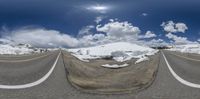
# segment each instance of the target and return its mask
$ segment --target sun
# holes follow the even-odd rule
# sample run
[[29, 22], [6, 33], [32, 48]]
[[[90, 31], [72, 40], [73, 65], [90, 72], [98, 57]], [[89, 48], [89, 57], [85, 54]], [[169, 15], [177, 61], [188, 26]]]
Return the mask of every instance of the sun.
[[87, 7], [87, 10], [93, 11], [101, 13], [106, 13], [106, 11], [110, 8], [108, 6], [102, 5], [94, 5]]
[[103, 10], [105, 10], [109, 9], [105, 6], [101, 6], [97, 5], [98, 6], [93, 6], [92, 9], [97, 10], [101, 10], [99, 11]]

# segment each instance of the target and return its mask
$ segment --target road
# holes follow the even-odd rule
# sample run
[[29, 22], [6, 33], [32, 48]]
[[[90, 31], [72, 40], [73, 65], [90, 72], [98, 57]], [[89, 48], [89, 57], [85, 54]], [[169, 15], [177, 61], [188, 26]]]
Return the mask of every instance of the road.
[[109, 95], [91, 94], [82, 92], [78, 90], [71, 86], [71, 85], [66, 78], [67, 74], [63, 60], [64, 55], [63, 55], [58, 51], [54, 52], [51, 52], [43, 54], [17, 57], [10, 57], [0, 56], [0, 99], [200, 99], [200, 88], [197, 87], [200, 83], [200, 77], [197, 75], [200, 75], [200, 56], [188, 55], [183, 55], [177, 52], [164, 51], [160, 55], [160, 59], [158, 71], [156, 78], [152, 85], [148, 88], [137, 93], [123, 94], [113, 95]]

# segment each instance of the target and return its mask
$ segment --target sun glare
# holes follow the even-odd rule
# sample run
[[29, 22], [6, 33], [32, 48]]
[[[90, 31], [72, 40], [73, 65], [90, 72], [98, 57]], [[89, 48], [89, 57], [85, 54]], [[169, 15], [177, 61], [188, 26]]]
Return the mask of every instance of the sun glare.
[[90, 6], [86, 8], [89, 10], [94, 11], [102, 13], [105, 13], [108, 9], [108, 7], [107, 6], [99, 5], [93, 5], [95, 6]]
[[107, 10], [107, 7], [105, 6], [93, 6], [92, 9], [97, 10]]

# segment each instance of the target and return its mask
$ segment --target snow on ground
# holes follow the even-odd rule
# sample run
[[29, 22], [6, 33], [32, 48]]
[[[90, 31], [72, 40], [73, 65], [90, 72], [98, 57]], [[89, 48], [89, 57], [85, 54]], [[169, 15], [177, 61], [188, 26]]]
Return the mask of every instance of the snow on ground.
[[0, 46], [0, 54], [9, 55], [18, 55], [27, 54], [40, 53], [45, 52], [51, 50], [49, 49], [39, 48], [35, 48], [28, 44], [10, 44], [6, 43], [6, 44], [1, 43]]
[[[72, 53], [72, 55], [73, 55], [79, 59], [86, 62], [89, 62], [89, 60], [94, 59], [101, 59], [99, 58], [108, 59], [113, 59], [118, 62], [123, 62], [131, 59], [134, 58], [139, 59], [135, 62], [137, 63], [148, 60], [148, 58], [147, 56], [153, 55], [159, 51], [151, 48], [143, 46], [140, 46], [136, 44], [133, 44], [125, 42], [116, 42], [118, 43], [113, 43], [102, 45], [92, 47], [82, 48], [72, 49], [68, 49], [66, 50]], [[120, 67], [125, 65], [110, 65], [108, 64], [103, 66], [112, 67]]]
[[129, 64], [126, 63], [121, 65], [116, 64], [110, 65], [111, 64], [107, 64], [101, 65], [101, 66], [109, 68], [120, 68], [128, 66]]
[[171, 49], [167, 49], [167, 50], [174, 51], [178, 51], [184, 53], [193, 53], [200, 54], [200, 44], [188, 44], [184, 45], [176, 45], [172, 48]]
[[33, 49], [30, 49], [26, 47], [20, 47], [8, 45], [0, 45], [0, 54], [27, 54], [33, 52]]
[[138, 59], [135, 63], [135, 64], [139, 63], [143, 61], [148, 61], [150, 59], [147, 57], [142, 57]]

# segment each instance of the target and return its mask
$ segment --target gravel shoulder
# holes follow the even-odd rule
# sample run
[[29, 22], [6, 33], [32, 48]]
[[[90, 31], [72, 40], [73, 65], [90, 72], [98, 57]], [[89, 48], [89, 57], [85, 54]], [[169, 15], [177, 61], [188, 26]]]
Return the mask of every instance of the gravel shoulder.
[[[136, 59], [133, 59], [125, 62], [131, 65], [126, 67], [115, 69], [105, 68], [100, 65], [107, 64], [120, 64], [112, 60], [99, 59], [90, 61], [91, 62], [83, 62], [79, 60], [75, 57], [70, 54], [71, 53], [65, 52], [63, 50], [63, 60], [64, 58], [65, 67], [68, 73], [67, 77], [70, 83], [76, 88], [82, 91], [91, 93], [106, 94], [116, 94], [127, 93], [136, 92], [140, 90], [144, 89], [151, 85], [155, 78], [157, 71], [159, 63], [159, 53], [153, 56], [150, 56], [150, 60], [149, 61], [145, 61], [138, 64], [135, 64]], [[119, 63], [122, 64], [124, 63]]]

